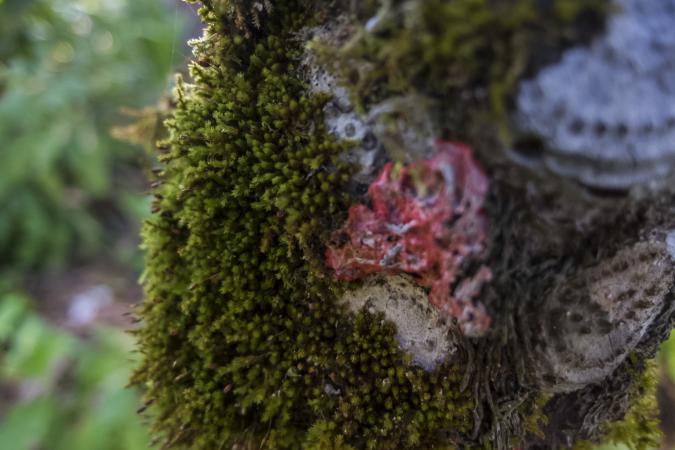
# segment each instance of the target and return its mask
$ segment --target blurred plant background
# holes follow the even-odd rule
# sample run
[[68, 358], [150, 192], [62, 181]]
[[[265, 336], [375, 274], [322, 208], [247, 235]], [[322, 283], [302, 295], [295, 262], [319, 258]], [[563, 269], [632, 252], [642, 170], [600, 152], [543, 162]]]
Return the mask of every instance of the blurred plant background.
[[[154, 161], [146, 149], [161, 130], [161, 109], [174, 69], [185, 61], [186, 19], [194, 14], [177, 0], [0, 0], [0, 450], [138, 450], [150, 448], [149, 435], [136, 411], [140, 408], [138, 392], [125, 388], [133, 363], [133, 336], [124, 331], [134, 326], [128, 314], [141, 297], [137, 282], [142, 263], [137, 237], [140, 223], [148, 212], [147, 178]], [[117, 139], [132, 135], [137, 146]]]
[[173, 13], [162, 0], [3, 0], [0, 7], [0, 140], [3, 144], [0, 159], [3, 175], [0, 179], [0, 202], [4, 216], [0, 226], [0, 263], [5, 269], [21, 271], [38, 267], [59, 268], [76, 259], [89, 257], [102, 250], [101, 243], [111, 248], [117, 225], [131, 219], [136, 222], [144, 200], [136, 194], [144, 179], [138, 170], [142, 157], [135, 148], [123, 145], [110, 136], [109, 129], [116, 121], [121, 107], [138, 107], [156, 102], [172, 68], [176, 35]]
[[5, 294], [0, 300], [0, 340], [5, 348], [0, 375], [0, 380], [7, 385], [15, 384], [17, 398], [3, 413], [3, 421], [0, 427], [0, 449], [107, 450], [140, 450], [149, 448], [149, 437], [136, 412], [139, 406], [137, 393], [125, 387], [132, 365], [128, 358], [133, 348], [132, 336], [109, 326], [95, 325], [87, 339], [79, 338], [66, 331], [53, 326], [31, 310], [29, 299], [17, 294]]

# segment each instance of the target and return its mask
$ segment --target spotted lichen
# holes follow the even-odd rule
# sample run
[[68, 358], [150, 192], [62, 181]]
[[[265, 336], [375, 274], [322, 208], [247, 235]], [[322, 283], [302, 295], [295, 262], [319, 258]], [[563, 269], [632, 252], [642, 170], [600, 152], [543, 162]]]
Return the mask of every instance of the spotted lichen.
[[368, 1], [358, 11], [362, 26], [354, 28], [350, 38], [337, 43], [318, 43], [326, 65], [340, 77], [341, 82], [351, 88], [353, 99], [362, 109], [394, 96], [422, 93], [445, 107], [439, 121], [453, 139], [463, 138], [468, 129], [468, 122], [484, 112], [503, 121], [518, 81], [559, 57], [561, 49], [585, 41], [598, 30], [607, 7], [607, 1], [579, 0], [557, 1], [509, 0], [494, 1], [484, 0], [391, 0], [379, 2], [379, 7]]
[[[613, 0], [616, 11], [607, 21], [606, 31], [597, 37], [590, 46], [579, 46], [565, 52], [558, 63], [552, 64], [521, 85], [515, 102], [514, 127], [520, 136], [526, 136], [522, 152], [513, 146], [516, 159], [541, 170], [553, 171], [562, 177], [570, 177], [591, 188], [601, 190], [624, 191], [649, 181], [653, 185], [673, 171], [672, 159], [675, 154], [675, 121], [669, 106], [675, 93], [675, 86], [661, 81], [674, 79], [666, 71], [671, 70], [675, 38], [675, 0], [648, 2], [638, 0]], [[610, 79], [611, 83], [597, 82]]]
[[139, 313], [145, 326], [137, 333], [144, 358], [132, 381], [145, 387], [147, 400], [156, 409], [155, 430], [166, 447], [216, 448], [322, 448], [326, 441], [341, 449], [444, 448], [471, 428], [472, 394], [459, 389], [464, 372], [461, 355], [430, 373], [414, 364], [398, 347], [394, 326], [382, 317], [364, 311], [350, 315], [335, 301], [339, 288], [323, 267], [321, 242], [342, 222], [350, 201], [344, 188], [352, 170], [339, 159], [344, 147], [327, 132], [323, 119], [324, 96], [311, 94], [296, 69], [303, 50], [295, 32], [312, 21], [313, 3], [297, 0], [274, 3], [274, 11], [255, 27], [244, 30], [227, 2], [205, 1], [200, 13], [207, 26], [203, 37], [194, 43], [195, 60], [190, 69], [191, 84], [178, 80], [172, 116], [167, 122], [170, 137], [159, 146], [163, 167], [154, 186], [154, 214], [143, 227], [147, 267], [143, 280], [147, 299]]

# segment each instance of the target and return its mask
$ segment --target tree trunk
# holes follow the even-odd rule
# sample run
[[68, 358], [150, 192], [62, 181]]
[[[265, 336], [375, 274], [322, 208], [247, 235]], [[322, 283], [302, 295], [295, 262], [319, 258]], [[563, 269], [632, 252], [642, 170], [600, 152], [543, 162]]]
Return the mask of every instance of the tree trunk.
[[144, 279], [147, 300], [141, 312], [146, 326], [138, 333], [145, 358], [133, 380], [146, 385], [148, 400], [157, 404], [156, 428], [167, 447], [185, 445], [195, 448], [411, 449], [480, 447], [491, 448], [566, 448], [611, 440], [638, 448], [658, 444], [652, 359], [660, 342], [669, 334], [673, 317], [673, 263], [675, 259], [675, 193], [669, 186], [675, 152], [669, 79], [675, 29], [675, 3], [559, 1], [389, 0], [356, 2], [204, 0], [205, 35], [195, 45], [191, 85], [179, 80], [168, 140], [159, 146], [164, 169], [156, 182], [154, 216], [144, 228], [148, 267]]

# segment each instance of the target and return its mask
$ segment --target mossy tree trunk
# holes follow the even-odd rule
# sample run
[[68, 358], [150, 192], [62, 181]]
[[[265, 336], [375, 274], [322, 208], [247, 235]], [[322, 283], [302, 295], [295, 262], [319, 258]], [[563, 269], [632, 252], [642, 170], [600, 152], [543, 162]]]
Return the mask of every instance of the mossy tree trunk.
[[[571, 154], [541, 128], [528, 127], [522, 83], [565, 61], [565, 54], [611, 32], [614, 11], [606, 2], [503, 0], [278, 1], [204, 0], [200, 12], [206, 26], [203, 38], [195, 42], [190, 84], [179, 80], [168, 140], [159, 146], [163, 168], [155, 188], [155, 214], [145, 226], [144, 241], [147, 249], [146, 300], [140, 315], [146, 324], [139, 334], [144, 360], [134, 378], [157, 408], [156, 430], [168, 447], [329, 449], [562, 448], [610, 439], [642, 449], [658, 440], [652, 357], [672, 326], [675, 198], [663, 169], [647, 184], [619, 162], [614, 166], [601, 151]], [[425, 214], [439, 188], [454, 200], [473, 189], [471, 203], [458, 203], [439, 223], [429, 222], [428, 234], [441, 229], [445, 240], [429, 243], [442, 268], [404, 269], [392, 263], [403, 254], [422, 259], [405, 242], [419, 225], [394, 223], [399, 212], [373, 199], [375, 179], [400, 204]], [[326, 250], [350, 245], [364, 273], [341, 278], [337, 263], [326, 264]], [[359, 252], [386, 233], [393, 249], [379, 263], [366, 263]], [[439, 168], [440, 148], [455, 156], [458, 146], [449, 141], [462, 141], [472, 149], [465, 169], [453, 163]], [[447, 300], [434, 297], [433, 270], [450, 271]], [[642, 174], [654, 165], [636, 158], [634, 166]], [[442, 251], [465, 232], [451, 257]], [[569, 163], [567, 172], [547, 161]], [[630, 11], [632, 1], [616, 2]], [[484, 310], [489, 320], [475, 323]]]

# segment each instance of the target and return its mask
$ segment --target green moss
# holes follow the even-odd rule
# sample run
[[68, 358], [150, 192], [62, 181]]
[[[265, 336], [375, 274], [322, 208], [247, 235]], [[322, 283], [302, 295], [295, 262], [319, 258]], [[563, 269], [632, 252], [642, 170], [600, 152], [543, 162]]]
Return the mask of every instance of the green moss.
[[420, 0], [404, 2], [393, 0], [384, 4], [376, 15], [380, 18], [373, 30], [359, 29], [348, 42], [338, 48], [322, 45], [323, 61], [341, 76], [342, 81], [352, 88], [353, 100], [362, 107], [393, 96], [421, 92], [438, 101], [444, 113], [441, 122], [455, 139], [466, 133], [467, 122], [480, 112], [489, 110], [491, 115], [503, 121], [511, 97], [519, 80], [542, 65], [555, 60], [563, 49], [586, 39], [590, 30], [597, 31], [608, 2], [591, 0], [548, 1], [522, 0]]
[[[526, 433], [533, 436], [544, 437], [543, 433], [543, 429], [548, 422], [548, 418], [544, 412], [544, 409], [553, 396], [549, 393], [540, 393], [535, 396], [531, 402], [527, 402], [523, 405], [521, 414], [522, 414], [524, 424], [523, 428]], [[520, 442], [513, 442], [513, 446], [516, 447], [520, 445]]]
[[614, 444], [622, 443], [633, 450], [646, 450], [660, 447], [662, 435], [659, 426], [659, 409], [656, 395], [658, 382], [658, 366], [656, 360], [648, 361], [647, 367], [637, 379], [630, 395], [633, 403], [621, 421], [609, 423], [606, 428], [606, 442]]
[[334, 423], [321, 421], [315, 423], [308, 432], [304, 445], [307, 450], [354, 450], [354, 448], [344, 443], [344, 437], [337, 435]]
[[195, 62], [191, 67], [192, 85], [179, 80], [172, 117], [166, 122], [171, 136], [160, 148], [164, 168], [155, 186], [154, 216], [144, 225], [147, 268], [143, 280], [147, 299], [140, 314], [145, 324], [138, 334], [144, 359], [132, 381], [145, 386], [147, 399], [156, 405], [155, 430], [168, 447], [185, 445], [195, 449], [242, 448], [318, 448], [327, 441], [339, 448], [389, 449], [447, 447], [448, 433], [457, 436], [469, 431], [473, 401], [469, 393], [460, 392], [462, 366], [442, 367], [433, 374], [413, 366], [396, 344], [394, 327], [380, 316], [362, 313], [354, 317], [343, 312], [334, 299], [339, 288], [323, 270], [322, 245], [330, 231], [342, 222], [349, 203], [344, 186], [352, 170], [339, 161], [343, 148], [326, 131], [321, 108], [327, 99], [310, 94], [295, 70], [303, 49], [292, 33], [308, 22], [306, 1], [275, 2], [274, 14], [248, 35], [224, 2], [206, 5], [200, 12], [208, 25], [204, 37], [195, 43]]
[[[154, 215], [143, 227], [147, 267], [143, 280], [147, 299], [140, 314], [145, 326], [137, 332], [144, 358], [132, 381], [145, 387], [147, 399], [156, 406], [155, 431], [167, 448], [185, 446], [195, 449], [447, 449], [456, 442], [471, 441], [468, 435], [475, 427], [480, 432], [475, 443], [489, 441], [492, 429], [501, 429], [499, 438], [516, 440], [523, 433], [536, 434], [544, 420], [541, 410], [547, 399], [529, 391], [505, 429], [499, 415], [476, 414], [474, 404], [486, 411], [485, 386], [474, 389], [471, 383], [493, 379], [469, 370], [461, 350], [431, 374], [413, 365], [397, 345], [394, 325], [371, 313], [347, 314], [335, 301], [342, 287], [323, 268], [323, 242], [343, 222], [351, 200], [345, 192], [353, 170], [341, 161], [345, 147], [327, 132], [322, 111], [327, 98], [310, 93], [298, 70], [303, 49], [294, 32], [312, 23], [320, 4], [309, 0], [261, 2], [207, 0], [199, 12], [207, 25], [203, 39], [195, 41], [190, 83], [178, 81], [171, 118], [167, 121], [170, 137], [159, 147], [163, 168], [155, 185]], [[533, 40], [539, 29], [554, 23], [552, 34], [559, 37], [558, 22], [542, 20], [526, 0], [493, 2], [474, 0], [419, 0], [421, 15], [389, 29], [384, 35], [366, 35], [338, 58], [347, 67], [366, 58], [374, 71], [351, 80], [364, 103], [415, 89], [454, 106], [463, 118], [461, 91], [501, 83], [510, 88], [525, 68], [518, 53], [523, 35]], [[585, 6], [553, 16], [566, 23], [577, 17]], [[461, 388], [466, 373], [473, 377], [465, 390]], [[491, 97], [499, 99], [498, 88], [491, 87]], [[513, 376], [500, 366], [499, 377]]]
[[[603, 435], [600, 441], [604, 444], [623, 445], [632, 450], [647, 450], [659, 448], [662, 440], [662, 433], [659, 427], [659, 408], [657, 398], [657, 391], [659, 367], [656, 360], [649, 360], [641, 373], [635, 373], [636, 378], [629, 393], [628, 393], [631, 405], [621, 420], [607, 423], [603, 431]], [[575, 444], [575, 450], [588, 450], [598, 447], [587, 441], [580, 441]]]

